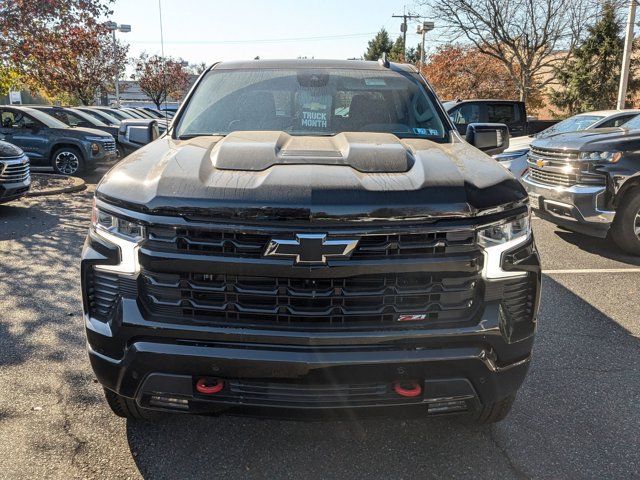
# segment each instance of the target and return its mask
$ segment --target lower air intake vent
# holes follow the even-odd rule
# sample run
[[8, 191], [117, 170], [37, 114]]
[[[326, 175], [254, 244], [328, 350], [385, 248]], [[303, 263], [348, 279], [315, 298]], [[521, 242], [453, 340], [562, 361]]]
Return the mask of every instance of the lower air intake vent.
[[110, 320], [119, 301], [122, 296], [136, 296], [137, 289], [135, 280], [112, 273], [96, 270], [92, 270], [89, 274], [89, 285], [88, 289], [89, 311], [90, 315], [94, 318], [104, 321]]
[[519, 278], [508, 282], [504, 285], [503, 298], [500, 308], [501, 328], [509, 342], [515, 342], [528, 337], [533, 334], [535, 327], [535, 322], [536, 304], [535, 306], [536, 292], [538, 287], [536, 276], [530, 273], [525, 277]]

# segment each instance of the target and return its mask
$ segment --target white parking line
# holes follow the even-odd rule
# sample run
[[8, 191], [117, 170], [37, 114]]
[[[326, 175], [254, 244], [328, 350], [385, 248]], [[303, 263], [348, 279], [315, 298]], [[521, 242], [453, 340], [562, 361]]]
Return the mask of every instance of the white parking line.
[[543, 269], [541, 273], [550, 274], [582, 274], [605, 273], [640, 273], [640, 268], [612, 268], [608, 269], [569, 269], [547, 270]]

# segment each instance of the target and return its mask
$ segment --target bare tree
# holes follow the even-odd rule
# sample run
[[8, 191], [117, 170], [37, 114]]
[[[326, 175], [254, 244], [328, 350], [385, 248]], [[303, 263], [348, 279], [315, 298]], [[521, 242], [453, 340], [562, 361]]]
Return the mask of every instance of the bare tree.
[[433, 18], [437, 18], [451, 40], [465, 39], [474, 45], [480, 53], [496, 58], [505, 66], [516, 87], [521, 101], [526, 101], [530, 94], [553, 81], [553, 68], [564, 64], [581, 38], [585, 25], [595, 17], [599, 9], [598, 0], [426, 0], [421, 3], [428, 6]]

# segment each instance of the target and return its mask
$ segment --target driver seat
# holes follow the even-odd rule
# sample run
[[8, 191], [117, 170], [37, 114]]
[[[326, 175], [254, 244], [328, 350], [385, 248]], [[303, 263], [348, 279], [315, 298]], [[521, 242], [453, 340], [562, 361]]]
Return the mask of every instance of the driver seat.
[[355, 94], [352, 98], [350, 105], [348, 118], [350, 128], [354, 130], [359, 130], [366, 125], [381, 124], [387, 124], [391, 123], [390, 115], [386, 107], [384, 99], [367, 94]]

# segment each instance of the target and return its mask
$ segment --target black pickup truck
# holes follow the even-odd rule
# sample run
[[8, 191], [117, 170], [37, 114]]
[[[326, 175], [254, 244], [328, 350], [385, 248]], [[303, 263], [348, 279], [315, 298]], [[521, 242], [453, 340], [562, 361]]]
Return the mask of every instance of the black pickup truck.
[[532, 206], [541, 217], [568, 229], [603, 238], [609, 235], [623, 250], [634, 255], [640, 255], [640, 118], [636, 117], [618, 127], [559, 134], [533, 140], [528, 158], [528, 172], [522, 179], [531, 199]]
[[525, 102], [500, 99], [469, 99], [465, 100], [446, 101], [443, 104], [453, 123], [461, 134], [465, 136], [467, 127], [470, 123], [481, 122], [500, 123], [508, 125], [510, 137], [517, 137], [535, 134], [555, 124], [559, 120], [540, 120], [528, 118]]
[[[90, 361], [114, 413], [131, 418], [149, 418], [154, 410], [195, 413], [228, 412], [313, 415], [326, 411], [390, 413], [399, 410], [422, 415], [461, 413], [480, 423], [500, 421], [508, 413], [530, 363], [540, 289], [540, 265], [530, 226], [529, 202], [524, 188], [503, 167], [461, 137], [426, 82], [412, 66], [383, 62], [287, 60], [218, 63], [203, 73], [175, 117], [171, 131], [121, 161], [97, 186], [92, 224], [83, 252], [81, 268], [84, 314]], [[470, 125], [466, 139], [488, 151], [508, 143], [505, 125]]]

